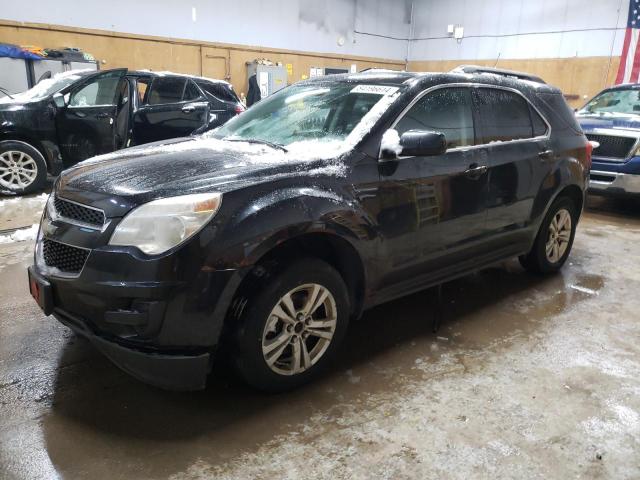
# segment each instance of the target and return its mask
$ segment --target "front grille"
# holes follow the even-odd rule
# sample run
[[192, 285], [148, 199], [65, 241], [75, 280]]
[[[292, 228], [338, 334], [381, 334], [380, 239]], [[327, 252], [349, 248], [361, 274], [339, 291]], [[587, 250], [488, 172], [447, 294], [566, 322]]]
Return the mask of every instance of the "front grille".
[[631, 151], [637, 141], [637, 137], [626, 137], [609, 135], [593, 134], [586, 134], [588, 139], [600, 143], [599, 147], [594, 150], [593, 154], [598, 157], [603, 157], [623, 160], [627, 158], [631, 155]]
[[63, 244], [46, 238], [43, 240], [42, 251], [44, 261], [47, 266], [56, 268], [61, 271], [67, 273], [79, 273], [82, 269], [90, 251], [88, 250]]
[[102, 211], [80, 205], [60, 198], [56, 196], [54, 200], [54, 204], [56, 211], [60, 216], [87, 224], [102, 227], [104, 223], [105, 219], [104, 213]]
[[604, 175], [600, 174], [595, 174], [591, 173], [590, 176], [590, 180], [595, 181], [611, 183], [615, 180], [615, 176]]

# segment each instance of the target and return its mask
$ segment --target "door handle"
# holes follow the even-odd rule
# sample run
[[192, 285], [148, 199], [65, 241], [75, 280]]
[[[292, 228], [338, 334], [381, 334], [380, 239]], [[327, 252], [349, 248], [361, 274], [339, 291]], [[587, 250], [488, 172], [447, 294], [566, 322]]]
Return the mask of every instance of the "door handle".
[[539, 158], [543, 161], [547, 161], [555, 159], [554, 158], [554, 154], [553, 150], [546, 150], [538, 153]]
[[96, 114], [96, 118], [99, 119], [105, 119], [110, 118], [109, 114], [103, 112], [101, 113]]
[[194, 112], [196, 109], [196, 107], [192, 105], [186, 105], [181, 108], [182, 112], [188, 114]]
[[480, 165], [473, 163], [475, 164], [470, 165], [468, 169], [464, 171], [464, 174], [468, 177], [473, 179], [477, 179], [478, 178], [488, 171], [488, 167], [485, 165]]

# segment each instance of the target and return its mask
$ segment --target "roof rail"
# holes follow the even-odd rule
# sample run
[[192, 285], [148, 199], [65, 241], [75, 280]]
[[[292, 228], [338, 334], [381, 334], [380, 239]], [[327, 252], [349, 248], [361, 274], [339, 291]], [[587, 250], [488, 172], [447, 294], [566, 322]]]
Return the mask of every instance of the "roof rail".
[[546, 82], [541, 78], [532, 74], [504, 69], [493, 68], [473, 65], [461, 65], [450, 71], [453, 73], [487, 73], [519, 79], [532, 81], [538, 83], [546, 84]]

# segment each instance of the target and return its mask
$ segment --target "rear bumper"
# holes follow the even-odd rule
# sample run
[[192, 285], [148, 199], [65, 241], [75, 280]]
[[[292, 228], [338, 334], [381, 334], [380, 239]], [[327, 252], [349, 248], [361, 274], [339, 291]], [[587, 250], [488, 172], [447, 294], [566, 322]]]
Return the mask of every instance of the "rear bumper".
[[592, 170], [590, 173], [589, 192], [596, 194], [607, 195], [640, 195], [640, 174], [632, 174], [608, 171]]
[[116, 365], [132, 376], [148, 384], [161, 388], [173, 390], [196, 390], [204, 388], [206, 384], [206, 379], [210, 369], [211, 357], [209, 352], [196, 352], [188, 354], [180, 353], [165, 353], [158, 351], [137, 349], [133, 347], [127, 347], [102, 337], [92, 331], [82, 319], [75, 317], [62, 309], [56, 308], [53, 314], [55, 318], [78, 334], [86, 338]]

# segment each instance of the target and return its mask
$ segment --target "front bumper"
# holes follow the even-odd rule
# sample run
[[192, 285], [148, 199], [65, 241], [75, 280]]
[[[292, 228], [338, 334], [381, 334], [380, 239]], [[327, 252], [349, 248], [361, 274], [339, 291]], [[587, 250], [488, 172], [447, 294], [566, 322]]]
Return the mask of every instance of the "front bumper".
[[589, 192], [602, 195], [640, 195], [640, 174], [632, 174], [610, 171], [592, 170], [590, 173]]
[[188, 391], [203, 389], [206, 384], [206, 379], [210, 370], [211, 356], [209, 352], [188, 354], [166, 353], [150, 350], [144, 350], [124, 346], [95, 334], [82, 319], [73, 316], [61, 309], [55, 308], [53, 314], [55, 318], [78, 334], [86, 338], [116, 365], [135, 378], [149, 384], [163, 389]]
[[176, 390], [195, 390], [204, 388], [227, 312], [245, 270], [216, 270], [204, 265], [194, 266], [196, 255], [175, 254], [155, 261], [142, 259], [124, 249], [114, 250], [97, 248], [91, 251], [81, 272], [76, 276], [61, 276], [37, 264], [29, 267], [30, 277], [43, 279], [42, 285], [48, 288], [48, 308], [44, 309], [62, 323], [88, 339], [114, 363], [128, 373], [142, 381], [161, 388]]

